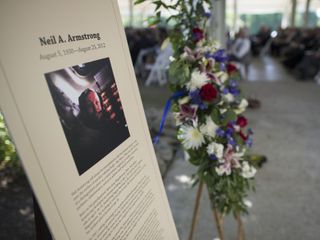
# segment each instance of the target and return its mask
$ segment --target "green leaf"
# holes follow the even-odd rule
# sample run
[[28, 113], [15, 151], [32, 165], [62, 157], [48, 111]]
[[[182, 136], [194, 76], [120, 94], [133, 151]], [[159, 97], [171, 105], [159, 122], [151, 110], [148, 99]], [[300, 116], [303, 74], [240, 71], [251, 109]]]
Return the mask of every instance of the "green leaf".
[[196, 158], [190, 157], [189, 162], [194, 165], [197, 166], [199, 166], [201, 163], [201, 159], [200, 158]]
[[175, 61], [170, 64], [169, 73], [169, 78], [171, 83], [174, 84], [178, 84], [182, 86], [185, 82], [189, 80], [190, 76], [190, 74], [189, 65], [182, 61]]
[[214, 123], [218, 125], [221, 123], [220, 116], [220, 112], [218, 108], [213, 108], [211, 113], [211, 117]]
[[156, 7], [154, 11], [156, 11], [161, 7], [162, 3], [161, 1], [154, 1], [156, 2], [152, 2], [156, 5]]
[[226, 125], [231, 121], [232, 121], [236, 120], [237, 116], [235, 112], [234, 111], [229, 109], [225, 114], [224, 112], [224, 117], [222, 121], [223, 126], [224, 125]]
[[149, 26], [156, 25], [161, 22], [161, 19], [157, 16], [153, 16], [149, 18], [148, 19], [148, 24]]
[[244, 141], [237, 133], [234, 137], [237, 144], [238, 145], [242, 146], [244, 143]]
[[146, 1], [147, 0], [136, 0], [134, 3], [134, 5], [137, 5], [142, 3]]

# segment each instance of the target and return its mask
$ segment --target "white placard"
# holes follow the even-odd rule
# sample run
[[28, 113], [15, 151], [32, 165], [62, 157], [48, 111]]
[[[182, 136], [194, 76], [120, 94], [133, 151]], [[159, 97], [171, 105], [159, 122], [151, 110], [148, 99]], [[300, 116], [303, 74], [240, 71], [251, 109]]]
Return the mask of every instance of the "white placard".
[[95, 240], [102, 239], [169, 240], [178, 238], [167, 200], [149, 133], [116, 0], [74, 1], [27, 1], [8, 0], [0, 2], [0, 17], [1, 40], [0, 49], [0, 106], [10, 130], [29, 180], [55, 239], [86, 239]]

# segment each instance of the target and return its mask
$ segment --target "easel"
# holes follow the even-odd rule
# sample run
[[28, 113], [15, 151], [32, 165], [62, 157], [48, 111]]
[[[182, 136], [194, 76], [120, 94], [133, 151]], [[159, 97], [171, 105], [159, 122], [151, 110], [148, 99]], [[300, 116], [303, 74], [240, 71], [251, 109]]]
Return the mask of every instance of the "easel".
[[51, 240], [53, 239], [50, 232], [45, 219], [40, 208], [36, 199], [34, 195], [33, 198], [34, 212], [35, 220], [36, 240]]
[[[188, 240], [193, 240], [193, 238], [195, 230], [198, 220], [199, 211], [201, 195], [202, 195], [203, 185], [204, 185], [203, 181], [200, 181], [199, 184], [196, 197], [195, 205], [193, 213], [192, 222]], [[223, 216], [219, 214], [216, 208], [212, 207], [211, 206], [216, 225], [216, 226], [219, 237], [220, 240], [225, 240], [224, 236], [223, 227]], [[245, 235], [243, 225], [240, 214], [237, 214], [236, 218], [238, 225], [238, 235], [237, 239], [240, 240], [245, 240]]]

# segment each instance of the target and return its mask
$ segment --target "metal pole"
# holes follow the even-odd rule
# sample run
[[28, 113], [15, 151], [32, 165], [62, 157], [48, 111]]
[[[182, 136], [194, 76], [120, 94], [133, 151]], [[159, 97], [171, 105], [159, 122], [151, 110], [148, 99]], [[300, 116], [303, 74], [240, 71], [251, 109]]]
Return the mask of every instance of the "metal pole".
[[210, 32], [213, 39], [219, 42], [221, 47], [224, 48], [226, 47], [226, 33], [225, 18], [226, 12], [226, 0], [212, 0], [212, 16], [210, 24]]
[[293, 27], [295, 26], [296, 10], [297, 4], [297, 0], [292, 0], [291, 5], [291, 15], [290, 22], [290, 26]]
[[306, 27], [308, 27], [309, 13], [310, 13], [309, 9], [310, 11], [310, 6], [311, 0], [306, 0], [306, 3], [304, 17], [304, 22], [303, 26]]
[[133, 26], [133, 19], [134, 21], [133, 16], [133, 7], [134, 5], [133, 0], [129, 0], [129, 26]]
[[238, 18], [238, 1], [236, 0], [234, 0], [233, 11], [233, 31], [235, 34], [238, 30], [238, 26], [237, 24]]

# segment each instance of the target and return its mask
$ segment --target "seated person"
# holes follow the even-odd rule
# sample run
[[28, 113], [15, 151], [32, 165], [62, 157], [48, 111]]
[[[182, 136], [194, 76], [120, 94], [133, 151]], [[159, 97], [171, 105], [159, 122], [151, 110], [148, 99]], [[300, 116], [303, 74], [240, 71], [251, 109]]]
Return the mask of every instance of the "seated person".
[[266, 26], [261, 26], [257, 34], [253, 36], [252, 35], [251, 42], [251, 48], [253, 55], [257, 56], [260, 52], [260, 51], [266, 44], [270, 38], [270, 33], [271, 33], [270, 29]]
[[241, 30], [237, 33], [235, 42], [231, 45], [229, 52], [229, 59], [230, 61], [234, 61], [244, 63], [247, 61], [250, 54], [250, 49], [251, 45], [250, 40], [247, 33], [244, 29], [239, 29]]

